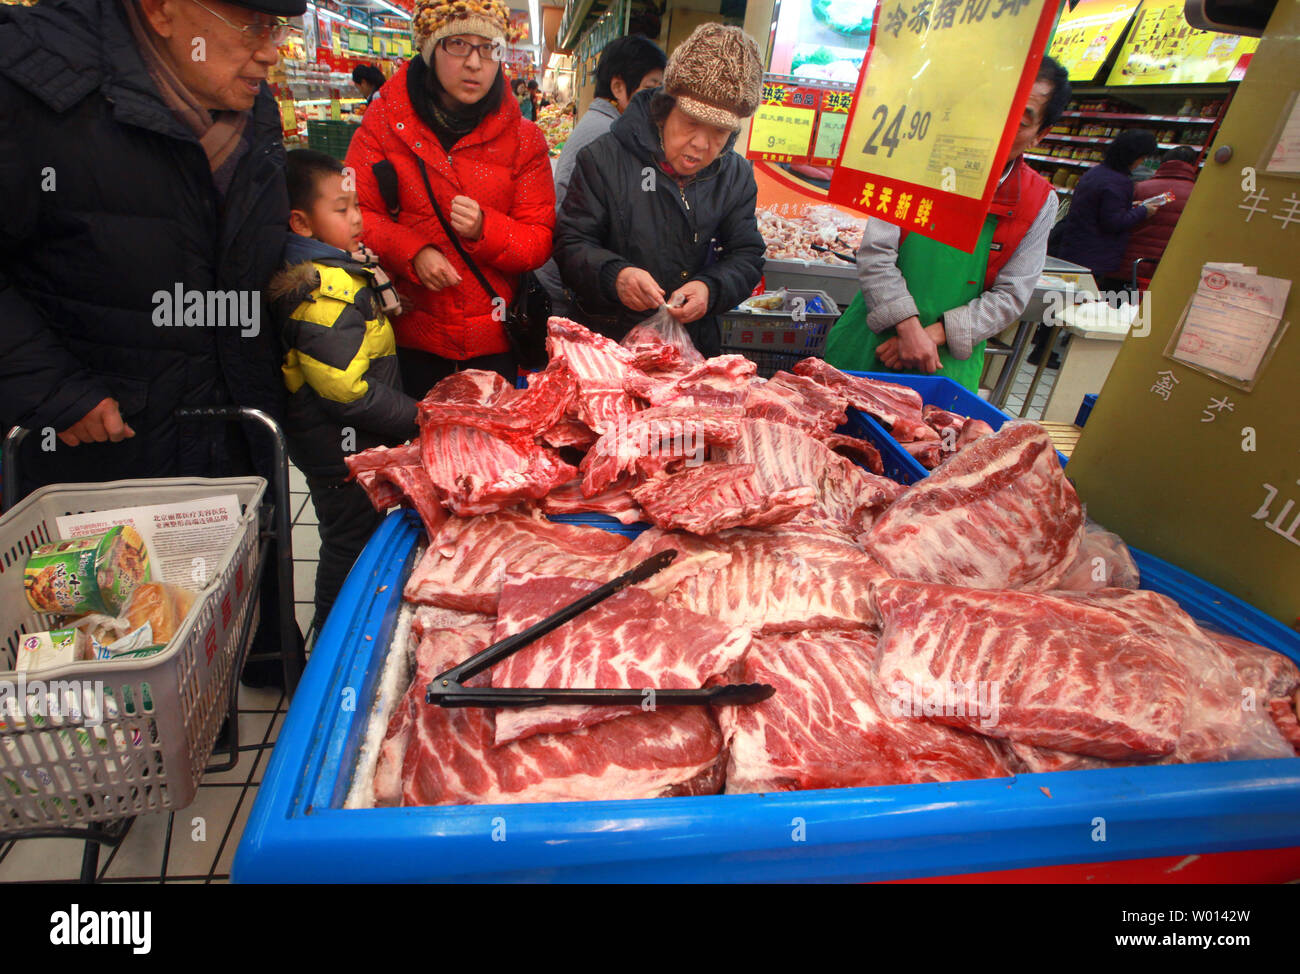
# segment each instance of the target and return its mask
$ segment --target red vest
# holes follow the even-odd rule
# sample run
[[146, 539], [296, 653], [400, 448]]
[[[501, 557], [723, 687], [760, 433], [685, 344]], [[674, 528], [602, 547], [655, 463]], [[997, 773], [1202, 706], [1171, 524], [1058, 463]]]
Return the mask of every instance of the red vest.
[[1019, 245], [1030, 227], [1039, 214], [1049, 194], [1054, 191], [1051, 183], [1025, 163], [1022, 156], [1016, 160], [1012, 171], [997, 189], [989, 213], [998, 219], [991, 244], [984, 284], [985, 291], [991, 288], [1004, 264]]

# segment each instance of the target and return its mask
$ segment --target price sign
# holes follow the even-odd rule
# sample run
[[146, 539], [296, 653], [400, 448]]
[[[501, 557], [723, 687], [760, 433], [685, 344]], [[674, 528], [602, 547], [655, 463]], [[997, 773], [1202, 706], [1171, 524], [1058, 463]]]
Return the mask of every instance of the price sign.
[[332, 35], [331, 40], [332, 51], [335, 56], [341, 56], [342, 52], [342, 39], [339, 32], [335, 31]]
[[1257, 49], [1258, 39], [1195, 29], [1188, 25], [1181, 0], [1145, 0], [1138, 14], [1110, 73], [1107, 83], [1112, 86], [1178, 83], [1216, 83], [1231, 80], [1241, 58]]
[[412, 56], [412, 47], [410, 39], [406, 37], [399, 37], [397, 40], [397, 49], [399, 54], [404, 58]]
[[348, 42], [348, 50], [354, 52], [369, 52], [371, 47], [369, 35], [353, 31], [349, 33]]
[[967, 251], [974, 247], [985, 219], [1051, 29], [1060, 0], [942, 0], [904, 5], [903, 0], [881, 0], [873, 24], [871, 45], [860, 76], [829, 195], [831, 200]]
[[1052, 37], [1049, 53], [1067, 69], [1071, 81], [1091, 82], [1119, 39], [1139, 4], [1139, 0], [1081, 0], [1074, 9], [1063, 12]]
[[282, 123], [282, 132], [286, 135], [295, 135], [297, 131], [297, 122], [294, 102], [292, 98], [279, 99]]
[[821, 94], [821, 103], [817, 130], [810, 160], [811, 165], [824, 166], [833, 166], [839, 156], [840, 148], [852, 102], [852, 93], [824, 90]]
[[813, 139], [814, 123], [819, 96], [818, 89], [769, 82], [763, 84], [763, 99], [751, 122], [748, 158], [771, 162], [804, 162], [808, 160]]

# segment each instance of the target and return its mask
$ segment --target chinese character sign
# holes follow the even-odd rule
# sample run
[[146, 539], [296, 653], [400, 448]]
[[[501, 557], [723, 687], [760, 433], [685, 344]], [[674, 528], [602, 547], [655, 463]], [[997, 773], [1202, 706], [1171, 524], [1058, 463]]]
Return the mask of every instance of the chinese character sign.
[[[881, 0], [867, 57], [853, 99], [829, 198], [950, 245], [969, 251], [978, 238], [1057, 12], [1060, 0]], [[911, 205], [899, 205], [906, 194]]]
[[821, 92], [817, 89], [801, 87], [769, 81], [763, 84], [762, 101], [752, 120], [747, 157], [770, 162], [804, 162], [808, 160], [812, 144], [815, 118]]

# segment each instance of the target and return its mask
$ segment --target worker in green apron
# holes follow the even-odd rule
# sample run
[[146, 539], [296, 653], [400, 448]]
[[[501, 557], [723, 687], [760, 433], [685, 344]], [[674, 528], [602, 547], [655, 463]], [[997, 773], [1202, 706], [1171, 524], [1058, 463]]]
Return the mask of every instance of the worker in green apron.
[[1022, 155], [1039, 141], [1061, 115], [1071, 95], [1067, 72], [1054, 59], [1044, 56], [1027, 100], [990, 208], [971, 253], [934, 241], [911, 229], [903, 231], [878, 219], [868, 220], [858, 260], [862, 288], [833, 327], [825, 343], [825, 360], [838, 368], [859, 371], [893, 371], [944, 375], [977, 394], [987, 340], [1021, 318], [1037, 282], [1046, 257], [1047, 238], [1056, 217], [1057, 201], [1052, 186], [1025, 163]]
[[[970, 303], [981, 294], [996, 218], [988, 217], [974, 250], [970, 254], [910, 232], [898, 247], [898, 267], [916, 303], [917, 317], [923, 326], [940, 323], [943, 312]], [[883, 343], [898, 340], [896, 328], [892, 327], [880, 333], [872, 331], [866, 324], [868, 309], [860, 289], [828, 336], [825, 348], [826, 361], [839, 368], [860, 371], [915, 371], [907, 368], [895, 369], [882, 362], [877, 353]], [[939, 373], [976, 392], [983, 369], [985, 341], [980, 341], [966, 360], [954, 357], [946, 342], [938, 345]], [[896, 354], [886, 354], [890, 363], [898, 362]]]

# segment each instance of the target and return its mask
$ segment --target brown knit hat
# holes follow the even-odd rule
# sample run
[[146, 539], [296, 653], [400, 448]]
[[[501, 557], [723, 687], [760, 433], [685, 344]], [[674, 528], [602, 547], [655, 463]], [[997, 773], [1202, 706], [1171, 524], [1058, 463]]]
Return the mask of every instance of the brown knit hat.
[[442, 38], [459, 34], [473, 34], [493, 40], [518, 40], [517, 31], [511, 29], [509, 9], [502, 0], [416, 0], [412, 20], [413, 41], [427, 63], [432, 55], [433, 45]]
[[757, 45], [741, 28], [705, 22], [674, 50], [665, 70], [663, 86], [665, 93], [674, 96], [682, 111], [705, 123], [735, 130], [739, 129], [743, 119], [753, 115], [760, 102], [762, 86], [762, 64]]

